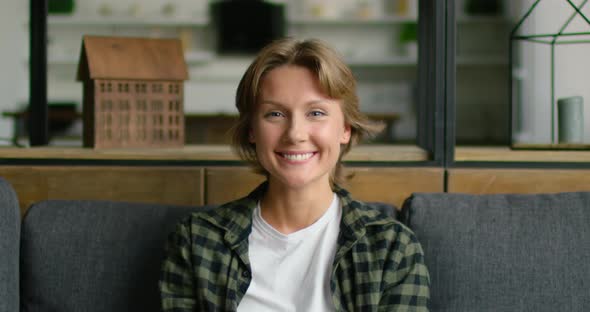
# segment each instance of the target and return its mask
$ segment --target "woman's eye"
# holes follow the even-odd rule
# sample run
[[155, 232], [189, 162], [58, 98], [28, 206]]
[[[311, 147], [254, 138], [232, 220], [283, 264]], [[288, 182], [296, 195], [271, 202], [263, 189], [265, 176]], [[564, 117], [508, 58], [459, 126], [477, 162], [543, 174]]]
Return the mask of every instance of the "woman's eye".
[[277, 111], [273, 111], [268, 113], [267, 112], [266, 117], [281, 117], [282, 115], [283, 114]]
[[324, 112], [320, 111], [314, 111], [310, 112], [310, 115], [314, 117], [320, 117], [326, 115]]

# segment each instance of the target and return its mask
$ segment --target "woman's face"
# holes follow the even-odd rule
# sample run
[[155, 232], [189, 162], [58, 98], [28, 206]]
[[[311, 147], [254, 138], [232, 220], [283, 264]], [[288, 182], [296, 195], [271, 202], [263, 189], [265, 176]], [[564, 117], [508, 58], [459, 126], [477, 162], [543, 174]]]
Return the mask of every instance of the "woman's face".
[[351, 134], [350, 126], [346, 125], [340, 101], [330, 98], [321, 92], [318, 81], [314, 74], [304, 67], [289, 65], [285, 65], [272, 70], [265, 75], [262, 81], [260, 95], [252, 122], [250, 142], [256, 144], [256, 151], [259, 162], [269, 174], [269, 182], [295, 189], [318, 186], [324, 183], [329, 184], [329, 177], [338, 161], [341, 145], [349, 142]]

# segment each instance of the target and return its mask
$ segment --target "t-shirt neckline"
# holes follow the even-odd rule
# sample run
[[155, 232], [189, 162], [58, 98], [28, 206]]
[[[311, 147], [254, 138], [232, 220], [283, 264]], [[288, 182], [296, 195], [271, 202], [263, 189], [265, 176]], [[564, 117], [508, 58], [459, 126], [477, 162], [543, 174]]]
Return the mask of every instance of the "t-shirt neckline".
[[333, 195], [333, 199], [329, 207], [320, 218], [310, 225], [293, 233], [288, 234], [284, 234], [278, 231], [263, 218], [261, 214], [261, 209], [260, 202], [259, 200], [254, 211], [253, 222], [253, 226], [255, 226], [266, 234], [278, 240], [290, 243], [296, 242], [309, 235], [324, 228], [327, 224], [337, 216], [339, 205], [339, 197], [334, 193]]

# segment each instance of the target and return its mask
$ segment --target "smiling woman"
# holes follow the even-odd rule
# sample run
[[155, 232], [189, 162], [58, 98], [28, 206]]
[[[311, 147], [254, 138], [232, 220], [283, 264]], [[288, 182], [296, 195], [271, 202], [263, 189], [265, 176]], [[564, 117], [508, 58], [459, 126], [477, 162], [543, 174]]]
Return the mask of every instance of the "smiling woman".
[[[331, 194], [329, 179], [339, 159], [341, 146], [350, 143], [351, 127], [345, 123], [340, 102], [324, 95], [316, 78], [310, 70], [299, 66], [285, 65], [268, 72], [263, 80], [260, 95], [260, 102], [255, 111], [249, 136], [250, 143], [254, 144], [261, 167], [265, 169], [271, 187], [282, 185], [287, 188], [300, 189], [307, 186], [319, 193]], [[326, 192], [322, 192], [322, 187], [327, 188]]]
[[[284, 90], [276, 84], [283, 83], [294, 89], [300, 84], [306, 84], [307, 89], [314, 93], [317, 100], [325, 102], [338, 102], [339, 109], [343, 115], [347, 125], [350, 129], [350, 140], [342, 145], [341, 156], [348, 152], [353, 144], [357, 143], [365, 137], [374, 135], [383, 129], [383, 125], [371, 122], [359, 109], [359, 101], [356, 88], [356, 82], [350, 69], [343, 61], [339, 54], [318, 40], [309, 40], [301, 42], [289, 39], [276, 42], [260, 52], [259, 56], [252, 63], [242, 78], [238, 87], [236, 98], [236, 106], [240, 114], [238, 122], [234, 130], [233, 144], [240, 156], [254, 166], [255, 170], [268, 176], [266, 170], [259, 164], [256, 147], [251, 141], [251, 133], [255, 114], [260, 109], [259, 104], [285, 104], [273, 102], [273, 98], [263, 98], [269, 91], [279, 92]], [[293, 74], [290, 81], [271, 79], [279, 75], [275, 71], [289, 71], [283, 68], [288, 66], [300, 75]], [[334, 169], [333, 182], [342, 182], [340, 177], [341, 165], [339, 160]], [[264, 87], [266, 81], [269, 85]]]
[[177, 230], [170, 235], [160, 283], [163, 311], [362, 311], [394, 310], [427, 311], [429, 299], [429, 278], [420, 244], [409, 229], [372, 206], [352, 199], [351, 195], [340, 186], [340, 162], [343, 155], [364, 136], [376, 133], [382, 127], [371, 123], [360, 111], [354, 77], [337, 53], [320, 41], [283, 39], [264, 47], [244, 75], [237, 89], [236, 105], [240, 113], [239, 121], [234, 130], [234, 147], [242, 158], [250, 163], [256, 171], [266, 176], [266, 181], [246, 197], [227, 203], [209, 212], [195, 213], [179, 224]]

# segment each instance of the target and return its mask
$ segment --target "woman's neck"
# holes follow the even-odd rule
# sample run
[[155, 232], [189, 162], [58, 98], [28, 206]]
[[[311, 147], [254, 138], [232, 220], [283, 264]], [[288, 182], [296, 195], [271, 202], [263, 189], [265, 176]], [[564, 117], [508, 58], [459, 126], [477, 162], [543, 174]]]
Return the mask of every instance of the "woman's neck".
[[333, 199], [333, 192], [329, 183], [322, 184], [318, 186], [295, 189], [285, 187], [277, 183], [270, 181], [268, 189], [261, 201], [261, 214], [264, 220], [278, 231], [284, 234], [289, 234], [307, 227], [317, 221], [328, 209]]

